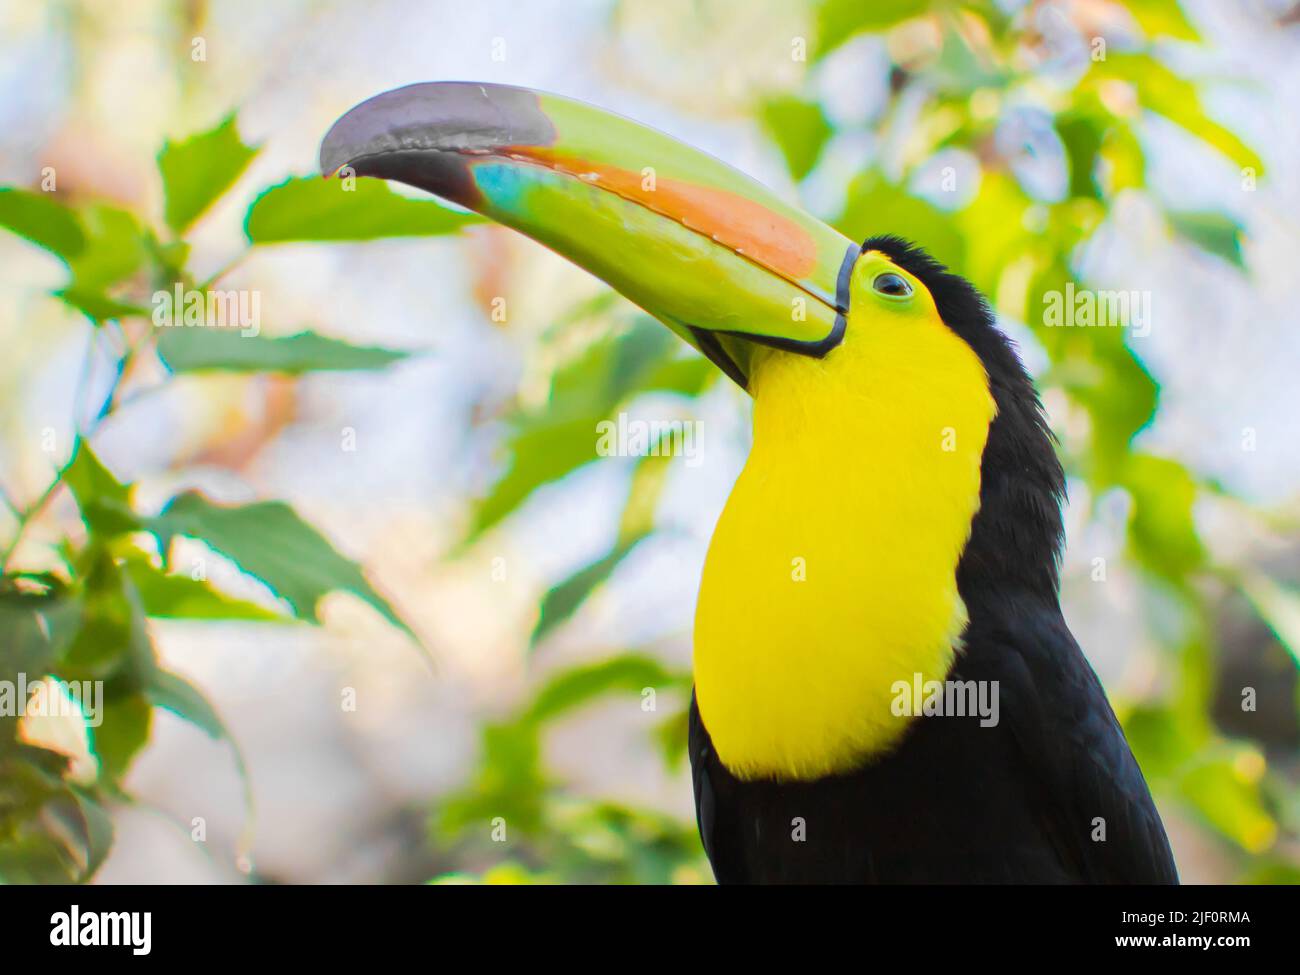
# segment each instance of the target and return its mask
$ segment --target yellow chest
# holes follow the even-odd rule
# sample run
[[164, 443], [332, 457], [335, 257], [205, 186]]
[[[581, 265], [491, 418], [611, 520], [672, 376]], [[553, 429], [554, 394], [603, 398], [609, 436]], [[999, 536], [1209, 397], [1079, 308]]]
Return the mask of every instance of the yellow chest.
[[981, 456], [995, 408], [979, 358], [936, 319], [896, 329], [849, 328], [845, 343], [821, 361], [764, 351], [753, 371], [754, 446], [712, 537], [703, 573], [695, 626], [695, 681], [700, 714], [723, 764], [741, 778], [811, 779], [846, 769], [889, 749], [907, 725], [892, 709], [895, 681], [944, 679], [966, 620], [954, 576], [978, 506]]

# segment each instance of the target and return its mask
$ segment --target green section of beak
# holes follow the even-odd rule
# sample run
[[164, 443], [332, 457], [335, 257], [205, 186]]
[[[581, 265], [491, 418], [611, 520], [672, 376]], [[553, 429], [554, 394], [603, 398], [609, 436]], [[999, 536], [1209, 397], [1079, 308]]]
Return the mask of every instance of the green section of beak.
[[334, 124], [321, 146], [321, 169], [328, 175], [347, 165], [357, 174], [394, 179], [428, 190], [526, 234], [598, 276], [702, 350], [744, 387], [747, 347], [739, 337], [814, 356], [823, 355], [842, 340], [850, 274], [859, 249], [848, 238], [776, 197], [760, 184], [719, 161], [657, 131], [580, 102], [509, 86], [447, 82], [414, 85], [381, 94], [355, 107]]

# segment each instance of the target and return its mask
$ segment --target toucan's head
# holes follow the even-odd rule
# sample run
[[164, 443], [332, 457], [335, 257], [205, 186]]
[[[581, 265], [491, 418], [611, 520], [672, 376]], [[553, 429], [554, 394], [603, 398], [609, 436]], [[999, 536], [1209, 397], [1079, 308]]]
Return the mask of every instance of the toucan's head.
[[[1021, 519], [1020, 536], [1042, 538], [1043, 552], [1030, 554], [1037, 586], [1055, 587], [1055, 548], [1059, 541], [1060, 472], [1033, 388], [1009, 342], [994, 325], [986, 305], [970, 285], [897, 237], [883, 236], [858, 243], [780, 198], [739, 171], [660, 132], [581, 102], [513, 86], [460, 82], [415, 84], [380, 94], [351, 109], [334, 124], [321, 145], [320, 164], [326, 176], [348, 167], [357, 175], [399, 180], [464, 206], [539, 241], [599, 277], [695, 346], [755, 399], [798, 398], [772, 407], [852, 435], [853, 401], [887, 390], [900, 414], [910, 410], [943, 421], [944, 403], [962, 403], [990, 427], [973, 438], [986, 458], [982, 510], [986, 515], [1006, 501]], [[989, 478], [988, 459], [1032, 475], [1035, 490], [1027, 495], [1024, 479], [1003, 486]], [[976, 559], [1005, 558], [981, 549], [978, 523], [967, 556]], [[1015, 571], [1018, 554], [1000, 568]]]

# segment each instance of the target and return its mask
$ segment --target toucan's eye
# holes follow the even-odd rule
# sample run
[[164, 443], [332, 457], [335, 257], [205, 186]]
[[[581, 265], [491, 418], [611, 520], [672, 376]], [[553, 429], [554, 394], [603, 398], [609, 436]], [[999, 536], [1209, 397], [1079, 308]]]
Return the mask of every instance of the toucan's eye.
[[899, 274], [891, 272], [879, 274], [874, 280], [873, 287], [877, 293], [890, 297], [899, 298], [909, 296], [912, 292], [912, 288], [908, 281]]

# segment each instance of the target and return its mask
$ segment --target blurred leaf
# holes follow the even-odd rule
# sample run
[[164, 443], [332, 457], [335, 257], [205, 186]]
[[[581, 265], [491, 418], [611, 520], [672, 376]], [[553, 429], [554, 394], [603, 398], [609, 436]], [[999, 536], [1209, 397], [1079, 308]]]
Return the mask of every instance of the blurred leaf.
[[1100, 155], [1104, 163], [1103, 180], [1107, 194], [1112, 197], [1126, 189], [1141, 189], [1145, 183], [1145, 158], [1141, 144], [1129, 126], [1116, 119], [1109, 127], [1102, 144]]
[[542, 825], [545, 792], [551, 784], [540, 768], [540, 743], [535, 725], [527, 721], [485, 725], [481, 732], [481, 750], [475, 775], [466, 787], [445, 797], [436, 809], [431, 825], [437, 837], [444, 840], [456, 837], [474, 828], [485, 843], [490, 837], [499, 816], [506, 829], [506, 841], [538, 832]]
[[559, 874], [580, 883], [635, 884], [704, 883], [708, 874], [695, 827], [650, 810], [635, 809], [619, 803], [604, 801], [568, 800], [558, 801], [548, 808], [547, 824], [548, 834], [541, 843], [548, 863], [556, 864]]
[[670, 771], [677, 771], [687, 759], [689, 748], [689, 705], [667, 716], [654, 729], [653, 738], [659, 749], [660, 756], [666, 768]]
[[431, 885], [548, 885], [557, 883], [557, 877], [547, 872], [535, 872], [518, 863], [508, 861], [496, 864], [477, 875], [464, 871], [441, 874], [426, 882]]
[[543, 599], [537, 624], [531, 637], [530, 645], [535, 646], [564, 621], [598, 588], [607, 581], [628, 554], [654, 529], [654, 514], [669, 468], [670, 455], [665, 453], [659, 456], [651, 455], [639, 459], [633, 474], [615, 545], [606, 555], [585, 566], [551, 589]]
[[1099, 198], [1100, 194], [1095, 178], [1095, 172], [1103, 140], [1103, 130], [1094, 116], [1084, 113], [1064, 113], [1056, 117], [1055, 126], [1065, 148], [1069, 167], [1069, 196]]
[[507, 447], [512, 464], [477, 508], [466, 543], [471, 542], [511, 513], [540, 486], [563, 477], [597, 457], [598, 426], [634, 393], [688, 388], [706, 374], [702, 367], [666, 368], [678, 349], [675, 338], [661, 325], [639, 316], [635, 327], [624, 333], [604, 336], [558, 369], [552, 380], [550, 403], [543, 409], [518, 417]]
[[461, 790], [445, 798], [436, 811], [431, 827], [442, 840], [474, 832], [486, 843], [499, 816], [504, 822], [509, 843], [525, 837], [553, 836], [553, 824], [548, 824], [549, 800], [554, 784], [542, 768], [540, 727], [609, 693], [640, 693], [645, 686], [661, 690], [689, 686], [689, 677], [670, 671], [652, 657], [631, 653], [565, 669], [551, 676], [537, 692], [528, 708], [512, 720], [483, 727], [480, 757], [474, 778]]
[[364, 600], [405, 633], [412, 632], [382, 597], [370, 586], [357, 564], [339, 554], [311, 525], [301, 519], [290, 506], [281, 502], [263, 502], [240, 506], [218, 505], [191, 491], [176, 497], [147, 526], [157, 535], [164, 552], [175, 535], [186, 535], [199, 539], [237, 564], [243, 571], [259, 579], [278, 596], [286, 600], [298, 617], [318, 623], [317, 604], [330, 591], [349, 591]]
[[93, 792], [64, 782], [68, 759], [59, 753], [18, 742], [0, 743], [0, 884], [63, 884], [86, 881], [99, 868], [112, 843], [112, 824]]
[[236, 328], [168, 327], [159, 330], [158, 354], [172, 372], [223, 371], [270, 372], [297, 374], [309, 371], [334, 371], [380, 369], [407, 356], [407, 352], [383, 348], [358, 346], [309, 331], [283, 337], [265, 337], [258, 334], [244, 335]]
[[642, 654], [626, 653], [594, 663], [575, 666], [554, 675], [537, 691], [524, 719], [540, 725], [584, 706], [596, 699], [612, 693], [641, 694], [645, 688], [652, 688], [657, 692], [682, 687], [690, 678], [670, 671], [655, 658]]
[[83, 839], [85, 863], [80, 881], [89, 880], [103, 863], [111, 849], [114, 837], [113, 825], [110, 816], [98, 799], [90, 790], [74, 785], [70, 790], [76, 802], [80, 828], [79, 834]]
[[245, 234], [254, 245], [294, 241], [360, 241], [380, 238], [437, 235], [455, 232], [464, 226], [482, 220], [474, 215], [455, 212], [431, 200], [412, 199], [395, 193], [382, 180], [358, 179], [353, 190], [344, 190], [344, 181], [309, 176], [291, 179], [267, 190], [254, 201], [245, 220]]
[[1162, 706], [1143, 705], [1124, 713], [1122, 722], [1125, 735], [1146, 779], [1154, 789], [1171, 779], [1194, 757], [1199, 740], [1188, 735], [1185, 728], [1180, 726], [1171, 708]]
[[1300, 591], [1288, 586], [1281, 585], [1262, 572], [1250, 570], [1243, 573], [1240, 578], [1240, 587], [1255, 610], [1300, 666]]
[[0, 225], [32, 242], [69, 262], [85, 248], [85, 238], [75, 211], [61, 203], [51, 194], [31, 191], [11, 186], [0, 187]]
[[1289, 886], [1300, 886], [1300, 867], [1277, 859], [1263, 858], [1254, 864], [1237, 882], [1243, 884]]
[[529, 641], [535, 647], [554, 629], [567, 620], [594, 590], [609, 579], [617, 567], [642, 538], [637, 537], [617, 544], [609, 553], [584, 567], [547, 592], [541, 603], [539, 619]]
[[165, 143], [158, 157], [158, 165], [162, 178], [164, 193], [164, 217], [169, 227], [178, 234], [182, 233], [233, 185], [260, 150], [243, 143], [239, 135], [235, 115], [231, 114], [212, 129], [194, 135], [183, 141]]
[[[11, 577], [0, 577], [0, 633], [4, 633], [4, 649], [0, 656], [0, 681], [17, 684], [19, 674], [42, 675], [50, 672], [55, 658], [74, 630], [80, 612], [79, 605], [56, 580], [51, 588], [41, 591], [21, 587], [19, 582]], [[7, 722], [16, 722], [16, 716], [5, 714], [0, 708], [0, 743], [4, 740]]]
[[77, 502], [87, 527], [93, 532], [107, 536], [138, 530], [139, 523], [130, 506], [130, 489], [121, 483], [99, 460], [85, 440], [78, 439], [73, 457], [61, 475]]
[[977, 40], [973, 34], [964, 34], [958, 30], [951, 18], [945, 18], [940, 22], [942, 30], [942, 44], [938, 60], [926, 70], [926, 81], [942, 92], [965, 97], [981, 88], [1006, 88], [1012, 80], [1011, 75], [989, 56], [989, 51], [983, 47], [978, 51], [971, 46]]
[[93, 544], [82, 555], [77, 569], [83, 579], [77, 601], [79, 613], [75, 630], [61, 654], [57, 668], [58, 675], [65, 679], [102, 679], [112, 684], [105, 691], [112, 696], [130, 696], [143, 687], [156, 662], [139, 598], [122, 568], [111, 553], [101, 545]]
[[1138, 558], [1150, 570], [1170, 580], [1179, 581], [1204, 561], [1204, 551], [1195, 527], [1193, 509], [1196, 497], [1196, 481], [1186, 467], [1172, 460], [1143, 453], [1134, 453], [1128, 463], [1124, 479], [1134, 503], [1129, 524], [1129, 537]]
[[949, 265], [965, 277], [992, 301], [1001, 304], [1001, 282], [1009, 267], [1034, 246], [1034, 235], [1026, 228], [1026, 218], [1031, 202], [1014, 178], [1005, 172], [987, 171], [982, 174], [976, 195], [967, 206], [953, 215], [952, 221], [960, 233], [961, 261]]
[[850, 186], [845, 210], [834, 225], [852, 239], [858, 241], [883, 233], [899, 233], [909, 240], [924, 247], [932, 256], [954, 269], [960, 269], [964, 263], [965, 242], [952, 217], [925, 200], [889, 183], [882, 174], [874, 170], [857, 177]]
[[128, 211], [99, 203], [80, 210], [82, 226], [86, 236], [86, 247], [71, 259], [72, 285], [68, 290], [77, 295], [101, 293], [110, 286], [126, 280], [146, 265], [150, 257], [146, 233], [137, 217]]
[[127, 562], [127, 572], [139, 595], [144, 612], [148, 617], [199, 620], [236, 620], [284, 622], [287, 617], [250, 602], [230, 597], [213, 589], [205, 582], [195, 580], [186, 575], [169, 574], [156, 567], [142, 555]]
[[1229, 216], [1220, 212], [1190, 211], [1168, 213], [1170, 226], [1178, 236], [1244, 270], [1245, 264], [1240, 241], [1242, 229], [1239, 223]]
[[116, 300], [99, 291], [73, 287], [55, 292], [56, 296], [97, 323], [109, 320], [148, 315], [150, 311], [142, 306]]
[[1215, 758], [1204, 762], [1187, 773], [1181, 784], [1182, 793], [1212, 826], [1250, 853], [1262, 853], [1272, 845], [1277, 835], [1277, 825], [1263, 805], [1257, 782], [1242, 773], [1237, 763], [1225, 758]]
[[913, 17], [927, 12], [930, 0], [874, 0], [867, 2], [860, 0], [822, 0], [816, 12], [817, 32], [816, 58], [821, 58], [856, 34], [868, 31], [882, 31]]
[[655, 513], [664, 488], [671, 465], [671, 454], [666, 450], [658, 455], [654, 455], [655, 444], [650, 455], [640, 458], [634, 470], [629, 488], [629, 495], [620, 518], [618, 541], [622, 544], [632, 544], [648, 535], [654, 528]]
[[760, 107], [760, 120], [783, 154], [790, 174], [797, 181], [802, 180], [815, 166], [827, 141], [834, 131], [819, 105], [790, 95], [782, 95], [765, 100]]
[[1115, 482], [1122, 475], [1134, 436], [1152, 420], [1158, 403], [1158, 386], [1126, 342], [1127, 328], [1117, 327], [1050, 325], [1045, 315], [1050, 303], [1068, 304], [1072, 293], [1077, 297], [1093, 290], [1075, 279], [1062, 265], [1054, 265], [1032, 279], [1025, 317], [1054, 363], [1053, 378], [1088, 412], [1091, 428], [1091, 450], [1086, 459], [1086, 474], [1095, 486], [1104, 487]]
[[158, 669], [152, 676], [147, 692], [151, 704], [168, 710], [207, 733], [212, 738], [218, 740], [229, 740], [230, 736], [222, 721], [212, 706], [198, 689], [177, 674]]
[[1163, 116], [1222, 153], [1240, 166], [1253, 168], [1257, 177], [1265, 171], [1260, 157], [1233, 132], [1209, 117], [1203, 109], [1196, 84], [1175, 74], [1171, 69], [1148, 54], [1111, 52], [1104, 61], [1093, 62], [1088, 79], [1094, 82], [1115, 80], [1127, 82], [1134, 88], [1139, 102], [1144, 108]]
[[1182, 10], [1178, 0], [1126, 0], [1125, 5], [1148, 38], [1168, 37], [1180, 40], [1200, 41], [1199, 35]]
[[681, 394], [690, 397], [697, 396], [722, 377], [722, 373], [703, 355], [692, 353], [685, 357], [667, 358], [648, 371], [640, 385], [646, 390]]
[[142, 692], [116, 695], [106, 693], [102, 706], [102, 724], [89, 730], [94, 753], [99, 760], [101, 780], [111, 783], [120, 782], [137, 754], [147, 743], [152, 725], [152, 704]]
[[600, 415], [552, 419], [545, 423], [533, 422], [515, 432], [507, 447], [511, 463], [505, 474], [496, 481], [487, 497], [476, 506], [473, 521], [465, 542], [470, 543], [511, 513], [540, 486], [559, 478], [595, 459], [596, 423], [605, 417], [603, 411]]

